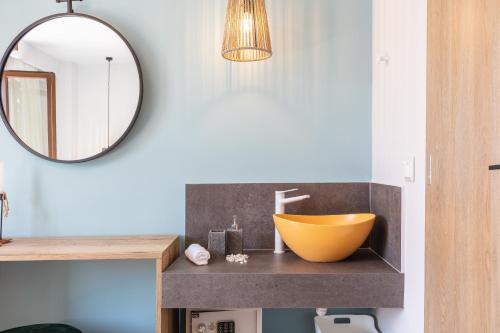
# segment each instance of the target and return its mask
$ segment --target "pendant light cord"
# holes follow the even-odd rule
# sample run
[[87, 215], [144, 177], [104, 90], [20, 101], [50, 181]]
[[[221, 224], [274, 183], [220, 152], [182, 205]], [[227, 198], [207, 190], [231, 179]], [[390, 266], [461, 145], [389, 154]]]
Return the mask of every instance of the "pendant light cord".
[[107, 106], [107, 146], [109, 150], [110, 144], [110, 92], [111, 86], [110, 88], [111, 80], [111, 61], [114, 59], [111, 57], [107, 57], [106, 59], [108, 62], [108, 87], [107, 95], [108, 93]]

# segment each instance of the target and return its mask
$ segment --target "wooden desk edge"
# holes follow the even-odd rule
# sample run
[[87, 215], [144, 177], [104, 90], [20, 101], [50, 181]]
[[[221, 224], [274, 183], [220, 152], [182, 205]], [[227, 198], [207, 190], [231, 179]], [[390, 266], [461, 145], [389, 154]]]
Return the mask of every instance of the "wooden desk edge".
[[[6, 245], [10, 251], [2, 254], [2, 247], [0, 247], [0, 262], [25, 262], [48, 261], [70, 261], [113, 260], [155, 260], [156, 270], [156, 333], [174, 333], [177, 328], [178, 322], [177, 311], [170, 309], [162, 309], [162, 274], [166, 269], [179, 255], [180, 236], [176, 235], [164, 235], [162, 236], [127, 236], [105, 237], [72, 237], [16, 238]], [[138, 249], [130, 251], [126, 250], [120, 251], [120, 247], [126, 249], [126, 245], [120, 244], [119, 241], [132, 242], [134, 241], [157, 242], [165, 241], [165, 245], [153, 250], [149, 249], [142, 251]], [[11, 248], [17, 245], [24, 245], [17, 255]], [[51, 246], [51, 242], [55, 243], [48, 253], [37, 253], [32, 249], [43, 251], [44, 247], [47, 251]], [[99, 246], [91, 242], [103, 242], [103, 251], [96, 250]], [[108, 242], [115, 242], [116, 249], [110, 251]], [[78, 252], [79, 245], [83, 250]], [[70, 250], [64, 251], [65, 246]], [[57, 244], [58, 240], [62, 244]], [[81, 241], [82, 245], [77, 244]]]
[[[161, 258], [163, 254], [172, 244], [176, 244], [179, 240], [179, 236], [175, 235], [164, 235], [162, 236], [126, 236], [104, 237], [61, 237], [39, 238], [16, 238], [10, 243], [0, 247], [0, 262], [18, 261], [62, 261], [85, 260], [132, 260], [155, 259]], [[127, 246], [129, 243], [133, 245], [134, 242], [141, 242], [140, 246]], [[148, 241], [154, 243], [154, 246], [147, 248]]]
[[173, 333], [178, 331], [178, 311], [174, 309], [162, 309], [163, 285], [163, 273], [171, 263], [172, 264], [179, 255], [179, 237], [177, 237], [168, 248], [164, 250], [160, 258], [156, 259], [156, 302], [157, 320], [156, 333]]

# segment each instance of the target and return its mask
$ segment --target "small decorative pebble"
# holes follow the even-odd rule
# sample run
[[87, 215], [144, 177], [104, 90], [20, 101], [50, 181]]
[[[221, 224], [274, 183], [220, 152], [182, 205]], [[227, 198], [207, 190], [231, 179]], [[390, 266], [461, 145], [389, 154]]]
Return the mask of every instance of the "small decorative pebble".
[[226, 256], [226, 261], [232, 263], [237, 263], [244, 264], [248, 262], [248, 260], [249, 256], [244, 254], [235, 254], [237, 255], [232, 254]]

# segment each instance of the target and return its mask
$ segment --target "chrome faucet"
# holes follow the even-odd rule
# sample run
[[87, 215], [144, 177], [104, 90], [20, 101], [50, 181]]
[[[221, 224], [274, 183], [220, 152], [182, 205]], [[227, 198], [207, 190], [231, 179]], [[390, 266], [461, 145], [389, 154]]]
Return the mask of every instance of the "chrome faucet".
[[[275, 191], [275, 214], [285, 214], [285, 207], [287, 204], [302, 201], [310, 198], [310, 195], [305, 195], [289, 198], [285, 197], [286, 193], [296, 191], [299, 189], [290, 189], [292, 190], [280, 191]], [[275, 226], [275, 247], [274, 254], [282, 254], [285, 252], [284, 249], [285, 248], [284, 243], [280, 234]]]

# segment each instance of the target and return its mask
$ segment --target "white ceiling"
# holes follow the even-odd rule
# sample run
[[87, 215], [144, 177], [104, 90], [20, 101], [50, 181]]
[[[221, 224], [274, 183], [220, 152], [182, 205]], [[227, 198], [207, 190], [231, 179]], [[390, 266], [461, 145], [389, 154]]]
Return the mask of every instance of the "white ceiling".
[[62, 17], [44, 23], [36, 27], [23, 37], [22, 42], [26, 43], [59, 60], [72, 62], [76, 64], [83, 65], [105, 64], [108, 56], [113, 57], [113, 63], [133, 63], [134, 60], [128, 48], [121, 38], [112, 30], [106, 26], [98, 22], [91, 19], [80, 17]]

